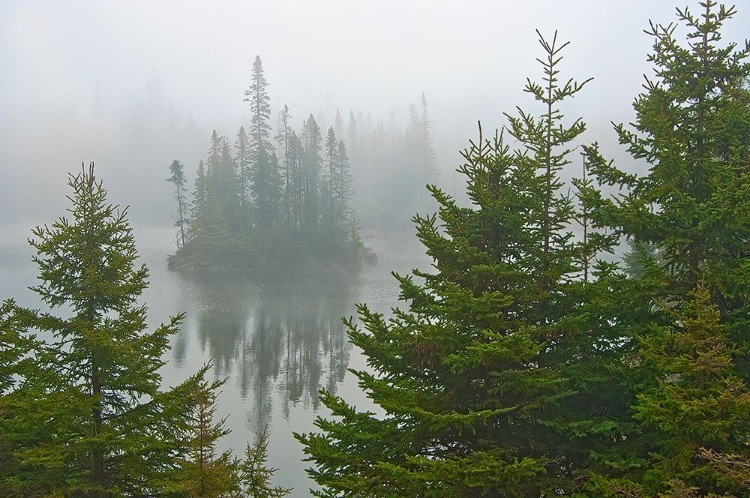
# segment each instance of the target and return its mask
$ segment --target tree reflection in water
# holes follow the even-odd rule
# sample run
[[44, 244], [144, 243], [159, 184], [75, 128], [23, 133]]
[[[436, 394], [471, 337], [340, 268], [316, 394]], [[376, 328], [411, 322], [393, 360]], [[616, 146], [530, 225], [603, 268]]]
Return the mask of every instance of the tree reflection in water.
[[347, 340], [341, 317], [352, 315], [355, 296], [351, 294], [357, 277], [300, 275], [281, 279], [221, 271], [207, 271], [181, 274], [182, 288], [193, 294], [187, 319], [175, 341], [173, 352], [178, 365], [184, 363], [190, 340], [197, 340], [201, 352], [212, 360], [216, 377], [229, 377], [238, 384], [240, 394], [249, 409], [247, 417], [254, 427], [268, 423], [274, 402], [278, 402], [284, 418], [288, 419], [291, 407], [300, 403], [306, 408], [317, 410], [319, 403], [317, 393], [321, 386], [334, 391], [346, 374], [351, 346]]

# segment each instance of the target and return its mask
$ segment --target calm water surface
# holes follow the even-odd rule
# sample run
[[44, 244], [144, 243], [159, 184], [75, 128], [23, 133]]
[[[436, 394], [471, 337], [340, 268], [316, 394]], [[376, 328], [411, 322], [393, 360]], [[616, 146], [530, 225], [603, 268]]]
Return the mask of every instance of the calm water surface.
[[[348, 342], [341, 318], [355, 315], [355, 303], [367, 303], [372, 310], [385, 313], [398, 304], [398, 285], [389, 272], [408, 273], [413, 267], [428, 268], [430, 262], [413, 235], [372, 237], [364, 241], [378, 253], [379, 262], [354, 276], [300, 275], [279, 279], [227, 271], [182, 273], [167, 271], [166, 254], [174, 251], [172, 231], [135, 227], [136, 242], [142, 260], [150, 269], [150, 285], [142, 297], [149, 310], [149, 322], [153, 328], [181, 311], [187, 314], [179, 332], [174, 338], [163, 373], [165, 385], [176, 385], [208, 361], [213, 364], [212, 378], [227, 378], [218, 400], [218, 416], [226, 417], [226, 426], [233, 432], [220, 444], [220, 450], [230, 449], [240, 456], [256, 430], [267, 426], [270, 432], [269, 464], [278, 469], [273, 483], [295, 489], [291, 496], [304, 497], [313, 483], [306, 477], [301, 444], [293, 439], [292, 432], [313, 432], [315, 416], [329, 414], [318, 401], [317, 392], [322, 387], [333, 391], [361, 409], [373, 409], [347, 368], [364, 368], [364, 358]], [[27, 287], [36, 284], [36, 268], [30, 260], [33, 252], [26, 242], [31, 227], [8, 227], [0, 233], [0, 300], [13, 296], [20, 305], [38, 307], [40, 302]]]

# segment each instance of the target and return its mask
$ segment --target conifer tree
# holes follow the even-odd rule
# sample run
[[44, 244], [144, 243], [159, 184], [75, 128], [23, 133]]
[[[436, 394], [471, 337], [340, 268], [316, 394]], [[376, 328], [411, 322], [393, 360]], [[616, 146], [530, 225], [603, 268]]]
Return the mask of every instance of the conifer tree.
[[51, 429], [52, 424], [48, 423], [49, 407], [45, 406], [48, 401], [44, 387], [46, 380], [43, 365], [33, 359], [33, 352], [39, 345], [33, 336], [29, 334], [19, 309], [13, 300], [9, 299], [0, 304], [0, 435], [0, 496], [40, 495], [51, 492], [51, 487], [45, 481], [44, 474], [37, 471], [35, 463], [28, 458], [28, 452], [38, 445], [46, 443], [52, 438]]
[[250, 102], [251, 114], [251, 126], [249, 131], [252, 162], [251, 167], [251, 181], [250, 188], [254, 199], [255, 223], [262, 227], [267, 227], [273, 223], [277, 214], [278, 202], [281, 196], [280, 188], [281, 184], [278, 168], [278, 164], [269, 141], [271, 126], [269, 122], [271, 113], [270, 100], [266, 88], [268, 84], [264, 75], [261, 58], [257, 55], [253, 64], [252, 83], [249, 89], [245, 91], [245, 101]]
[[272, 486], [270, 482], [277, 469], [271, 468], [267, 466], [267, 451], [269, 435], [266, 429], [256, 431], [255, 435], [255, 439], [252, 445], [248, 444], [245, 451], [245, 458], [240, 464], [239, 478], [241, 487], [244, 495], [250, 498], [280, 498], [287, 495], [292, 491], [291, 488], [286, 488], [279, 486]]
[[[316, 419], [322, 433], [297, 435], [315, 466], [308, 473], [324, 488], [319, 496], [479, 496], [534, 497], [572, 494], [580, 490], [579, 475], [586, 469], [590, 449], [610, 444], [600, 433], [607, 416], [591, 412], [591, 403], [605, 404], [608, 396], [618, 397], [597, 375], [601, 373], [597, 357], [601, 342], [582, 331], [574, 293], [567, 292], [580, 270], [575, 263], [572, 236], [568, 231], [573, 218], [572, 202], [563, 194], [557, 171], [567, 163], [573, 141], [585, 128], [581, 120], [564, 125], [559, 102], [576, 94], [584, 85], [571, 81], [558, 85], [561, 44], [539, 37], [545, 53], [543, 84], [528, 82], [525, 90], [544, 106], [539, 118], [520, 110], [518, 116], [509, 116], [510, 132], [520, 145], [516, 151], [505, 144], [500, 133], [491, 141], [482, 136], [463, 155], [466, 162], [461, 168], [473, 206], [465, 209], [434, 185], [428, 188], [439, 205], [439, 216], [415, 217], [418, 237], [434, 261], [435, 273], [414, 271], [414, 275], [398, 276], [401, 299], [409, 303], [409, 311], [396, 309], [390, 320], [361, 304], [358, 308], [361, 326], [348, 321], [350, 340], [363, 350], [372, 372], [356, 371], [360, 385], [385, 414], [361, 413], [340, 398], [323, 391], [322, 399], [336, 420]], [[571, 358], [588, 358], [590, 373], [580, 379], [572, 379]]]
[[321, 202], [320, 197], [320, 182], [322, 161], [321, 157], [322, 137], [320, 128], [311, 113], [305, 123], [303, 134], [303, 162], [301, 212], [302, 232], [308, 240], [318, 226]]
[[194, 219], [196, 217], [196, 213], [200, 213], [203, 208], [205, 203], [206, 181], [206, 169], [203, 160], [200, 160], [198, 166], [192, 194], [193, 201], [191, 214]]
[[326, 166], [325, 175], [322, 180], [322, 204], [324, 220], [324, 229], [330, 230], [333, 226], [334, 222], [334, 171], [337, 167], [338, 162], [337, 151], [337, 141], [334, 128], [330, 127], [327, 132], [325, 146]]
[[239, 130], [234, 144], [235, 154], [235, 161], [238, 172], [239, 181], [238, 192], [240, 205], [241, 223], [243, 229], [248, 228], [249, 220], [249, 207], [250, 203], [249, 180], [249, 173], [251, 154], [249, 141], [243, 125]]
[[343, 140], [339, 140], [336, 150], [336, 164], [333, 173], [333, 188], [335, 192], [335, 215], [338, 223], [342, 226], [346, 224], [346, 219], [345, 214], [352, 195], [352, 177], [350, 171], [349, 159], [347, 153], [345, 144]]
[[633, 483], [632, 489], [639, 489], [643, 496], [653, 496], [659, 493], [676, 496], [669, 492], [688, 487], [704, 496], [740, 496], [747, 487], [730, 484], [722, 473], [716, 471], [704, 456], [704, 452], [750, 456], [744, 435], [750, 431], [750, 391], [734, 371], [733, 352], [728, 346], [726, 327], [721, 324], [717, 308], [712, 304], [707, 289], [698, 287], [688, 297], [672, 326], [651, 328], [641, 338], [646, 364], [658, 381], [638, 394], [638, 400], [634, 407], [634, 419], [648, 428], [656, 451], [652, 454], [641, 485]]
[[428, 104], [424, 92], [422, 92], [420, 102], [421, 118], [420, 123], [421, 129], [422, 161], [423, 173], [428, 182], [433, 182], [437, 176], [437, 172], [435, 164], [436, 156], [433, 145], [432, 131], [433, 127], [428, 108]]
[[[26, 454], [26, 462], [37, 462], [37, 468], [55, 493], [75, 496], [145, 495], [159, 492], [159, 478], [171, 468], [182, 444], [178, 436], [184, 427], [187, 411], [185, 391], [193, 388], [199, 380], [196, 376], [170, 391], [162, 391], [160, 371], [170, 335], [177, 330], [181, 314], [151, 332], [146, 332], [146, 307], [136, 302], [147, 283], [148, 272], [145, 266], [135, 266], [137, 254], [132, 233], [124, 212], [106, 202], [106, 191], [94, 177], [93, 163], [89, 169], [70, 177], [71, 195], [70, 219], [62, 217], [52, 224], [34, 228], [30, 243], [38, 252], [33, 259], [39, 268], [39, 285], [32, 288], [52, 311], [30, 313], [27, 322], [28, 327], [50, 333], [53, 339], [35, 353], [37, 360], [49, 365], [54, 374], [44, 388], [47, 393], [54, 393], [55, 404], [48, 420], [56, 422], [50, 440]], [[56, 308], [63, 312], [61, 317], [51, 314]]]
[[280, 152], [282, 157], [284, 189], [283, 201], [285, 214], [287, 223], [291, 223], [292, 217], [292, 208], [294, 196], [292, 186], [294, 182], [292, 165], [293, 163], [293, 154], [289, 147], [291, 147], [290, 138], [293, 131], [289, 122], [291, 118], [290, 111], [286, 104], [279, 113], [278, 126], [278, 131], [276, 138], [280, 148]]
[[192, 404], [189, 421], [183, 438], [187, 447], [186, 457], [178, 460], [179, 467], [170, 478], [170, 490], [184, 496], [195, 497], [215, 497], [228, 496], [239, 490], [239, 463], [228, 450], [218, 455], [216, 447], [218, 440], [231, 432], [225, 428], [225, 418], [215, 422], [216, 404], [216, 392], [224, 382], [217, 381], [212, 383], [202, 380], [190, 394]]
[[189, 207], [186, 195], [186, 179], [184, 173], [184, 167], [180, 161], [174, 160], [168, 167], [170, 171], [170, 176], [167, 180], [175, 186], [175, 200], [177, 204], [178, 217], [174, 225], [179, 229], [179, 239], [178, 249], [185, 246], [186, 238], [186, 227], [188, 223], [187, 215]]
[[[652, 23], [646, 33], [654, 39], [653, 53], [648, 56], [655, 70], [634, 102], [636, 117], [632, 129], [624, 125], [615, 126], [620, 142], [649, 170], [628, 174], [603, 158], [595, 145], [586, 149], [591, 172], [600, 185], [620, 187], [622, 193], [614, 199], [600, 195], [590, 197], [594, 222], [634, 241], [638, 263], [644, 263], [622, 289], [612, 293], [622, 311], [610, 318], [621, 332], [620, 343], [630, 342], [633, 350], [629, 357], [628, 390], [639, 397], [632, 403], [634, 423], [607, 456], [603, 474], [593, 476], [599, 495], [661, 496], [722, 495], [736, 491], [700, 462], [708, 455], [731, 462], [748, 461], [746, 420], [738, 421], [746, 409], [747, 383], [750, 376], [747, 334], [748, 316], [745, 296], [749, 294], [747, 242], [750, 238], [748, 183], [747, 173], [750, 162], [750, 94], [745, 83], [750, 76], [750, 45], [740, 49], [734, 43], [721, 42], [722, 26], [736, 11], [710, 0], [701, 2], [698, 16], [687, 9], [677, 9], [678, 22], [665, 25]], [[687, 28], [687, 42], [676, 39], [680, 27]]]

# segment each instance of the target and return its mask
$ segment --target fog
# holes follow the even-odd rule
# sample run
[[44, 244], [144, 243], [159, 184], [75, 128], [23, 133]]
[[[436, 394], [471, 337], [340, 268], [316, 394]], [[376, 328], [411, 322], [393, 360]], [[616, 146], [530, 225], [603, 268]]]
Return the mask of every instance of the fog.
[[[622, 158], [609, 123], [632, 120], [631, 103], [650, 68], [646, 60], [652, 41], [643, 32], [650, 20], [666, 23], [676, 20], [673, 2], [625, 1], [476, 1], [467, 3], [436, 1], [278, 1], [230, 2], [162, 1], [158, 2], [40, 1], [1, 1], [0, 7], [0, 208], [6, 221], [35, 223], [53, 218], [65, 208], [66, 174], [79, 170], [81, 162], [95, 161], [112, 201], [129, 206], [132, 219], [158, 225], [171, 223], [171, 192], [166, 181], [166, 165], [176, 158], [184, 162], [189, 178], [207, 150], [212, 129], [231, 138], [248, 118], [249, 106], [241, 99], [250, 82], [252, 61], [257, 54], [262, 58], [272, 106], [272, 122], [285, 103], [291, 110], [293, 128], [298, 129], [306, 117], [313, 114], [323, 130], [332, 125], [337, 108], [346, 122], [350, 111], [376, 125], [380, 122], [405, 128], [410, 103], [418, 103], [423, 91], [429, 104], [439, 175], [438, 183], [457, 194], [464, 185], [454, 172], [461, 160], [458, 153], [476, 134], [477, 119], [490, 131], [503, 125], [502, 112], [513, 112], [516, 105], [533, 110], [533, 102], [521, 91], [526, 77], [539, 78], [541, 71], [534, 59], [541, 54], [534, 29], [551, 39], [556, 29], [560, 40], [571, 42], [564, 52], [563, 78], [595, 79], [566, 109], [568, 117], [583, 116], [588, 124], [587, 141], [599, 140], [608, 154]], [[742, 40], [750, 20], [750, 5], [744, 4], [726, 30], [728, 40]], [[403, 212], [404, 221], [414, 213]]]

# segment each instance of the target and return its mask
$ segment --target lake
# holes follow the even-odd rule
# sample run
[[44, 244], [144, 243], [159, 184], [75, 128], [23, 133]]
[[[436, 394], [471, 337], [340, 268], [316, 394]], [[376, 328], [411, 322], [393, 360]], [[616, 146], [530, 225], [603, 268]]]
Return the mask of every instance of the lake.
[[[313, 423], [316, 416], [329, 416], [316, 395], [323, 386], [361, 409], [376, 409], [359, 389], [349, 368], [365, 368], [364, 358], [348, 341], [341, 318], [355, 315], [355, 303], [367, 303], [371, 309], [388, 315], [391, 308], [398, 305], [398, 284], [389, 272], [407, 273], [416, 267], [427, 269], [430, 261], [414, 235], [390, 235], [365, 238], [365, 243], [377, 252], [379, 259], [377, 265], [367, 266], [356, 276], [331, 276], [302, 274], [279, 280], [230, 271], [178, 273], [166, 269], [166, 254], [174, 252], [173, 233], [170, 229], [152, 229], [135, 226], [134, 233], [141, 260], [150, 268], [150, 286], [143, 294], [152, 328], [180, 312], [187, 314], [179, 331], [173, 338], [163, 371], [164, 385], [176, 385], [209, 361], [214, 365], [210, 378], [227, 379], [219, 394], [217, 416], [226, 417], [226, 427], [232, 431], [219, 445], [220, 450], [230, 449], [240, 456], [256, 430], [269, 427], [269, 465], [278, 469], [273, 484], [294, 488], [293, 497], [309, 496], [308, 489], [315, 484], [306, 477], [302, 448], [291, 433], [315, 431]], [[20, 305], [39, 308], [38, 298], [26, 287], [36, 284], [36, 267], [31, 261], [33, 250], [25, 243], [30, 234], [30, 227], [6, 227], [0, 234], [0, 300], [13, 296]]]

